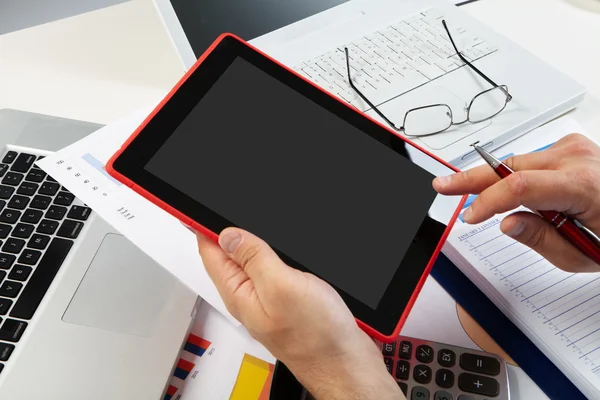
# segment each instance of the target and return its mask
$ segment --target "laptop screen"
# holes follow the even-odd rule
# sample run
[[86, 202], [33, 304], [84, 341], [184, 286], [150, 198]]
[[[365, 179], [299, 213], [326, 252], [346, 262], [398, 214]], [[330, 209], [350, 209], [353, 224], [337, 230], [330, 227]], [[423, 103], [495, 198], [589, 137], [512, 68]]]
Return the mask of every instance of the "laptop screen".
[[232, 33], [247, 41], [343, 3], [349, 0], [207, 0], [170, 0], [176, 14], [195, 55], [199, 57], [220, 34], [226, 32]]

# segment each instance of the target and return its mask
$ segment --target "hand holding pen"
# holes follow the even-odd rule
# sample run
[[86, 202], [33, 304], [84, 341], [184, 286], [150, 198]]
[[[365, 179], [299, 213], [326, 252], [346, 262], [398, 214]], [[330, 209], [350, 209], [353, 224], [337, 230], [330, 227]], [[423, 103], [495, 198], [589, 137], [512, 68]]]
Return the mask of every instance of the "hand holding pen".
[[[463, 215], [466, 223], [480, 223], [495, 215], [512, 210], [522, 205], [539, 213], [517, 212], [505, 218], [501, 225], [501, 230], [518, 241], [532, 248], [560, 268], [574, 272], [600, 272], [600, 244], [597, 237], [600, 233], [600, 147], [581, 135], [573, 134], [562, 139], [546, 150], [509, 158], [499, 165], [484, 165], [446, 177], [435, 178], [434, 187], [440, 193], [450, 195], [475, 194], [479, 195]], [[485, 156], [490, 164], [497, 163], [494, 157]]]

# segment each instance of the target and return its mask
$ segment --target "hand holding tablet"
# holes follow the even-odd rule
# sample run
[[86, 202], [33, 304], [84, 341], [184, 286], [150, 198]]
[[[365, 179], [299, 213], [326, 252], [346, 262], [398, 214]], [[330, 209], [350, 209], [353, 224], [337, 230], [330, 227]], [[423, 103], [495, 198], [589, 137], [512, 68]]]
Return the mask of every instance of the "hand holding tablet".
[[453, 173], [455, 169], [346, 104], [340, 101], [232, 35], [222, 35], [138, 129], [106, 167], [110, 174], [212, 240], [226, 227], [239, 227], [264, 239], [285, 264], [320, 277], [334, 287], [357, 320], [362, 329], [379, 340], [392, 341], [398, 334], [422, 286], [458, 212], [460, 200], [454, 202], [456, 211], [443, 216], [435, 210], [443, 200], [432, 187], [433, 176]]

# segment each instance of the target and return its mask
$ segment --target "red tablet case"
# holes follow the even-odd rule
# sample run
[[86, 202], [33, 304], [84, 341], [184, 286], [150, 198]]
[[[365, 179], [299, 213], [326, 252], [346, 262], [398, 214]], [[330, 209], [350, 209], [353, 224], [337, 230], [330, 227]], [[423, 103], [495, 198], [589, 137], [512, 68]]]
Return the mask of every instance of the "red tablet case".
[[[111, 158], [106, 165], [106, 169], [109, 174], [139, 194], [177, 218], [181, 221], [214, 241], [218, 243], [218, 234], [208, 229], [167, 204], [114, 169], [113, 163], [144, 128], [147, 124], [180, 88], [183, 83], [187, 80], [225, 37], [230, 37], [248, 46], [253, 50], [317, 88], [356, 112], [363, 113], [349, 104], [341, 101], [312, 82], [235, 35], [227, 32], [218, 37], [197, 61], [147, 117], [115, 154]], [[356, 318], [357, 323], [362, 330], [372, 337], [383, 342], [392, 342], [396, 339], [412, 308], [451, 229], [466, 199], [466, 195], [461, 201], [439, 242], [401, 316], [396, 327], [391, 335], [385, 335]], [[388, 127], [373, 119], [367, 115], [363, 114], [367, 118], [434, 159], [457, 173], [459, 170], [421, 147], [403, 137]]]

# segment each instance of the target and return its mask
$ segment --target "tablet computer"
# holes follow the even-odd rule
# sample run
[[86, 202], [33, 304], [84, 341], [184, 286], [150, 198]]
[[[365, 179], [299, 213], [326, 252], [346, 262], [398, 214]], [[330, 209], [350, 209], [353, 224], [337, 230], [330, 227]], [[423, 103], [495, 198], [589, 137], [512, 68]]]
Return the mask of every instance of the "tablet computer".
[[233, 35], [225, 33], [215, 42], [148, 117], [107, 164], [107, 170], [114, 177], [195, 229], [215, 240], [225, 227], [235, 226], [248, 230], [265, 240], [289, 266], [315, 274], [329, 283], [338, 291], [364, 330], [379, 340], [392, 341], [402, 326], [460, 209], [461, 198], [439, 196], [432, 187], [433, 176], [454, 173], [455, 169], [302, 77]]

